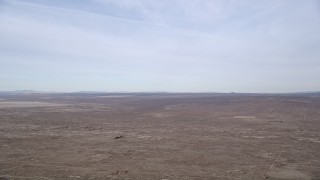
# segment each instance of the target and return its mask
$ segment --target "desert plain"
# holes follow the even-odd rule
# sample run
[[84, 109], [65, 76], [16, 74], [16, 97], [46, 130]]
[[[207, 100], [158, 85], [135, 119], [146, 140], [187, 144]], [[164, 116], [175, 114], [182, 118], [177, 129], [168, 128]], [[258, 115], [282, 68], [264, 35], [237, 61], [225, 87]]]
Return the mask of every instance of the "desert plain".
[[0, 97], [0, 180], [17, 179], [41, 179], [45, 180], [60, 179], [121, 179], [128, 180], [223, 179], [229, 180], [238, 179], [268, 179], [273, 180], [282, 179], [289, 180], [293, 179], [314, 180], [320, 179], [320, 96], [316, 94], [277, 94], [197, 93], [50, 93], [10, 94], [2, 93]]

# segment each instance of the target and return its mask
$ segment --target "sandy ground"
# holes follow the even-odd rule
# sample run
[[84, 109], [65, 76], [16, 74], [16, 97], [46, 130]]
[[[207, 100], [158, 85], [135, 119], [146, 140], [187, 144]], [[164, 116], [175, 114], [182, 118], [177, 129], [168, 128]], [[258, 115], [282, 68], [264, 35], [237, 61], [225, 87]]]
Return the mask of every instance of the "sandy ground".
[[130, 94], [122, 95], [68, 94], [39, 95], [0, 96], [0, 179], [133, 179], [157, 179], [161, 180], [180, 179], [300, 179], [320, 179], [320, 98], [308, 96], [274, 95], [249, 95], [227, 94], [223, 95], [213, 94]]
[[15, 108], [24, 107], [39, 107], [56, 106], [63, 106], [63, 104], [48, 103], [44, 102], [25, 101], [7, 101], [1, 102], [0, 100], [0, 108], [13, 108], [17, 107]]

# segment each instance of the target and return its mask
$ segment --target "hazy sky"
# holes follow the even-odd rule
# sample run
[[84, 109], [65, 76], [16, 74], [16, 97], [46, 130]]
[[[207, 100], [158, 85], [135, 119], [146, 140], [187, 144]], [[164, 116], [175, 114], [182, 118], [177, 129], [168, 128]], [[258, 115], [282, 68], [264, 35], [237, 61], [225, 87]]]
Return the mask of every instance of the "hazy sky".
[[320, 0], [314, 0], [20, 0], [0, 0], [0, 90], [8, 90], [29, 89], [49, 91], [76, 91], [80, 90], [115, 91], [172, 91], [195, 92], [283, 92], [320, 90]]

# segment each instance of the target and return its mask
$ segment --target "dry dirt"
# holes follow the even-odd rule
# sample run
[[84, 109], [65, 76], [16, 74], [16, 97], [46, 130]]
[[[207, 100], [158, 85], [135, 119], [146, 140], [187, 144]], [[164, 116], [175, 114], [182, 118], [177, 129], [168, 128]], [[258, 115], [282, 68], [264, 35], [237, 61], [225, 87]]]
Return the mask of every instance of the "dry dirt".
[[320, 97], [304, 95], [265, 95], [243, 94], [49, 94], [5, 95], [1, 94], [0, 99], [0, 180], [13, 179], [125, 179], [130, 180], [215, 179], [300, 179], [304, 180], [313, 179], [320, 179]]

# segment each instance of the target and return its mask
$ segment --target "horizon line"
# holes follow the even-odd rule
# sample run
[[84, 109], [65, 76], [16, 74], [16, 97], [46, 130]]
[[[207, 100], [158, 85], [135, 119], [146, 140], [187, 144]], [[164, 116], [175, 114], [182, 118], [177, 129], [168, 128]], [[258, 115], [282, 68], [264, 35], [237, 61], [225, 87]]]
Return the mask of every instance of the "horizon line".
[[63, 93], [84, 93], [82, 94], [89, 93], [138, 93], [160, 93], [175, 94], [173, 93], [182, 94], [211, 94], [209, 93], [216, 94], [297, 94], [320, 93], [320, 90], [316, 91], [299, 91], [279, 92], [243, 92], [231, 91], [227, 92], [209, 91], [113, 91], [93, 90], [88, 90], [68, 91], [51, 91], [33, 90], [0, 90], [0, 93], [22, 93], [20, 94], [27, 93], [33, 94], [42, 93], [49, 93], [47, 94], [53, 93], [51, 94], [58, 93], [56, 94]]

